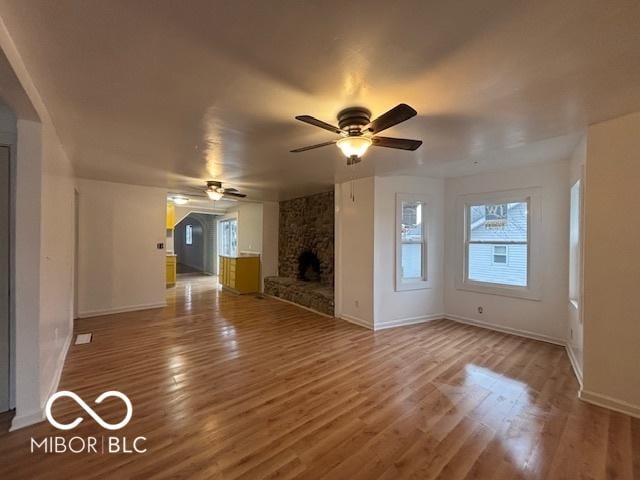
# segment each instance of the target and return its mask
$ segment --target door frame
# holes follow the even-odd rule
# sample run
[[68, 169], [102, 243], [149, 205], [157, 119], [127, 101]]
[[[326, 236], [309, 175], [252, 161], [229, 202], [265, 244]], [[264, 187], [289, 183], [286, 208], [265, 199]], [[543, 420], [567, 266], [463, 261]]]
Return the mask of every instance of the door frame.
[[16, 381], [15, 364], [15, 297], [14, 293], [15, 289], [15, 186], [15, 146], [3, 139], [0, 142], [0, 148], [7, 148], [8, 154], [9, 190], [8, 193], [8, 227], [9, 231], [8, 240], [8, 285], [9, 289], [8, 296], [8, 384], [8, 401], [7, 406], [8, 410], [15, 409], [15, 385]]

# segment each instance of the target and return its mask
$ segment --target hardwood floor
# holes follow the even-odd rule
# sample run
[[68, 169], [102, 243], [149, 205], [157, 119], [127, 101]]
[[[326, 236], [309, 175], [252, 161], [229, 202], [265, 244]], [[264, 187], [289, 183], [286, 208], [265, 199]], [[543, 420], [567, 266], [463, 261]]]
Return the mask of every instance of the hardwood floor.
[[[78, 320], [75, 333], [94, 332], [92, 344], [70, 347], [60, 387], [77, 393], [104, 419], [114, 424], [123, 418], [124, 405], [116, 398], [95, 406], [94, 399], [105, 390], [120, 390], [132, 400], [133, 416], [127, 427], [115, 432], [105, 431], [72, 400], [62, 398], [54, 404], [55, 419], [66, 424], [81, 415], [85, 420], [74, 430], [60, 432], [46, 422], [16, 432], [0, 434], [0, 479], [63, 478], [289, 478], [312, 479], [484, 478], [621, 479], [640, 478], [640, 420], [586, 404], [576, 398], [578, 386], [563, 348], [443, 320], [374, 333], [349, 323], [320, 316], [276, 300], [218, 292], [211, 278], [188, 277], [170, 291], [168, 308]], [[30, 438], [61, 437], [145, 436], [146, 454], [60, 454], [30, 453]]]

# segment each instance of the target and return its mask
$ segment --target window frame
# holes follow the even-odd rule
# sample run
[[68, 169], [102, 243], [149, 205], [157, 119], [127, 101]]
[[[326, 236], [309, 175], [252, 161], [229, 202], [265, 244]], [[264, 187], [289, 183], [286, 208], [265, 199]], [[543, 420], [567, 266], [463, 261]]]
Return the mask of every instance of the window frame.
[[[395, 232], [396, 236], [395, 263], [395, 291], [406, 291], [426, 289], [432, 288], [432, 283], [429, 271], [430, 261], [429, 263], [430, 244], [429, 237], [432, 214], [430, 205], [432, 205], [427, 195], [403, 193], [396, 193]], [[402, 242], [402, 225], [403, 220], [402, 211], [402, 206], [403, 202], [418, 202], [422, 204], [422, 242]], [[403, 243], [420, 244], [422, 247], [422, 253], [421, 257], [422, 265], [422, 276], [414, 279], [406, 279], [402, 277], [402, 247]]]
[[[456, 278], [456, 289], [460, 290], [519, 298], [540, 301], [541, 297], [542, 286], [539, 263], [541, 243], [541, 187], [531, 187], [521, 189], [497, 192], [478, 193], [459, 196], [456, 201], [457, 219], [457, 243], [461, 247], [457, 256], [458, 264]], [[478, 281], [469, 279], [469, 269], [470, 207], [479, 205], [527, 202], [527, 287]], [[510, 242], [500, 241], [499, 245], [508, 245]], [[519, 241], [513, 244], [521, 244], [526, 243]]]

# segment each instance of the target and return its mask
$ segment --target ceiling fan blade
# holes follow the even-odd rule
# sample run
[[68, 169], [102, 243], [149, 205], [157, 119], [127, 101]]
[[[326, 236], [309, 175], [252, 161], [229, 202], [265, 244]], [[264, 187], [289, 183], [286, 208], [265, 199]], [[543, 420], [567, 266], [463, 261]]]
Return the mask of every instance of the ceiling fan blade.
[[225, 191], [223, 195], [226, 196], [236, 197], [240, 198], [244, 198], [248, 195], [244, 194], [238, 193], [233, 192]]
[[312, 125], [316, 126], [335, 133], [340, 134], [345, 133], [341, 129], [337, 127], [317, 119], [311, 116], [307, 115], [301, 115], [294, 117], [298, 120], [306, 123]]
[[238, 192], [238, 189], [230, 187], [226, 187], [224, 188], [225, 192]]
[[376, 136], [371, 138], [374, 146], [384, 147], [398, 149], [408, 150], [413, 151], [417, 149], [421, 146], [423, 142], [419, 140], [403, 139], [399, 138], [385, 137], [380, 137]]
[[337, 140], [333, 140], [333, 141], [324, 142], [319, 144], [303, 147], [289, 151], [292, 153], [296, 153], [305, 151], [326, 146], [335, 144]]
[[384, 130], [409, 119], [416, 115], [417, 111], [405, 104], [400, 104], [383, 114], [363, 128], [362, 132], [369, 131], [374, 133], [378, 133]]

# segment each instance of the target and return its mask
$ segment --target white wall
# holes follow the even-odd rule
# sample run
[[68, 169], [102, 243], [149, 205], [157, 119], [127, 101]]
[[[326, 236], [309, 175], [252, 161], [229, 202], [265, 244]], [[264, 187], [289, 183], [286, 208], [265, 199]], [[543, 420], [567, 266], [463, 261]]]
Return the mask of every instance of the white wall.
[[[444, 313], [444, 296], [443, 287], [444, 263], [444, 180], [419, 177], [391, 176], [389, 177], [375, 177], [374, 242], [374, 312], [375, 328], [413, 323], [442, 317]], [[395, 291], [396, 221], [396, 197], [398, 193], [418, 194], [425, 195], [427, 202], [427, 211], [426, 215], [428, 280], [431, 286], [427, 289], [403, 291]]]
[[138, 186], [82, 179], [78, 181], [79, 195], [79, 273], [78, 304], [79, 316], [84, 317], [116, 312], [165, 306], [165, 250], [156, 249], [156, 244], [165, 242], [166, 208], [166, 189]]
[[[580, 382], [582, 382], [583, 362], [583, 324], [581, 300], [577, 306], [570, 302], [567, 302], [568, 314], [568, 330], [566, 334], [567, 342], [573, 364]], [[569, 161], [569, 189], [580, 179], [583, 192], [584, 192], [584, 172], [585, 168], [587, 143], [586, 137], [578, 144]], [[584, 209], [581, 205], [580, 212], [581, 219], [580, 226], [581, 245], [584, 246]]]
[[335, 269], [335, 315], [368, 328], [374, 328], [374, 303], [373, 299], [374, 285], [373, 281], [374, 269], [374, 198], [375, 184], [373, 176], [341, 184], [335, 185], [335, 200], [336, 204], [335, 221], [336, 236]]
[[262, 204], [256, 203], [244, 203], [229, 210], [236, 211], [238, 215], [238, 253], [262, 253], [263, 217], [263, 208]]
[[65, 151], [62, 147], [47, 109], [4, 24], [0, 19], [0, 45], [27, 97], [26, 102], [32, 105], [40, 122], [32, 116], [27, 120], [19, 118], [17, 124], [17, 140], [15, 166], [14, 284], [15, 352], [15, 393], [16, 413], [12, 422], [12, 430], [42, 420], [42, 407], [49, 395], [57, 388], [67, 350], [72, 334], [73, 276], [74, 240], [73, 231], [73, 170]]
[[[446, 179], [445, 187], [445, 214], [446, 222], [445, 251], [446, 258], [445, 279], [445, 308], [448, 316], [459, 320], [484, 324], [509, 331], [519, 332], [564, 344], [567, 328], [569, 204], [568, 160], [564, 160], [557, 163], [510, 170], [496, 173]], [[456, 289], [455, 280], [461, 241], [455, 219], [459, 218], [456, 211], [456, 200], [461, 195], [492, 192], [524, 188], [542, 187], [542, 243], [540, 251], [542, 291], [541, 300], [537, 301], [465, 291]], [[477, 310], [480, 305], [484, 310], [480, 315]]]
[[74, 192], [75, 184], [72, 167], [51, 125], [44, 123], [42, 130], [41, 248], [40, 267], [40, 322], [39, 331], [40, 353], [41, 397], [43, 403], [55, 391], [73, 331], [74, 251], [75, 240], [74, 223]]
[[640, 181], [640, 112], [591, 126], [588, 138], [584, 205], [585, 209], [584, 266], [584, 373], [582, 398], [640, 416], [640, 311], [638, 307], [638, 295], [640, 291], [640, 257], [638, 253], [638, 243], [640, 239], [640, 196], [638, 192]]
[[41, 123], [18, 119], [17, 157], [15, 213], [15, 293], [14, 297], [15, 327], [15, 368], [16, 372], [15, 387], [16, 414], [11, 427], [16, 428], [38, 421], [42, 418], [39, 332], [40, 326], [40, 275], [41, 187], [42, 183], [41, 170], [42, 160]]

